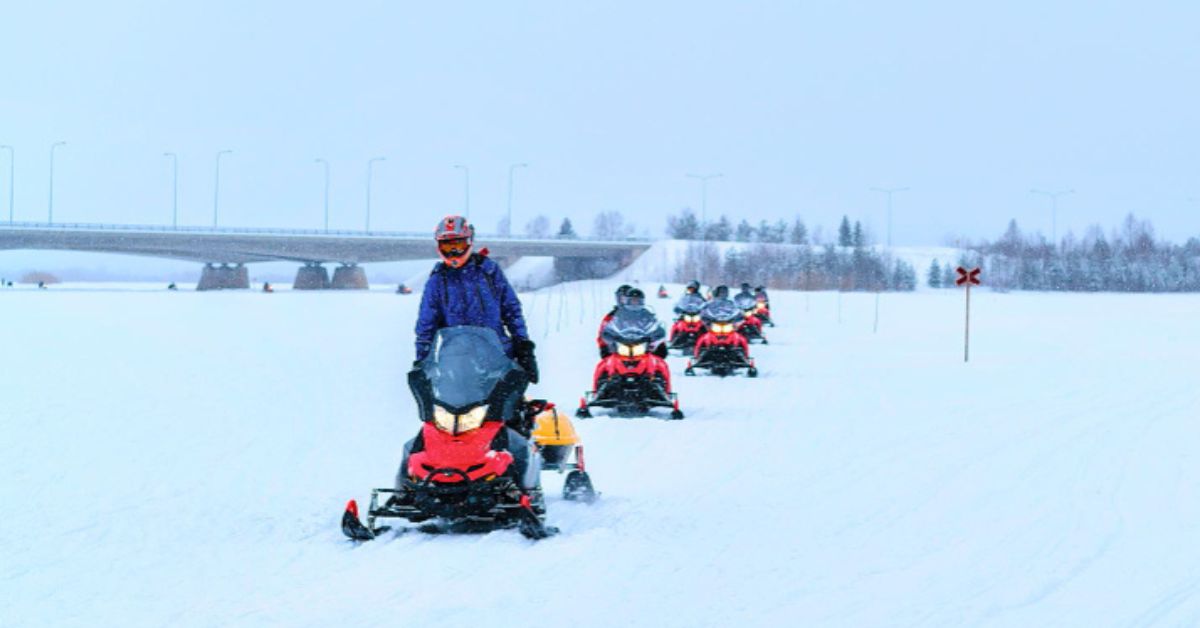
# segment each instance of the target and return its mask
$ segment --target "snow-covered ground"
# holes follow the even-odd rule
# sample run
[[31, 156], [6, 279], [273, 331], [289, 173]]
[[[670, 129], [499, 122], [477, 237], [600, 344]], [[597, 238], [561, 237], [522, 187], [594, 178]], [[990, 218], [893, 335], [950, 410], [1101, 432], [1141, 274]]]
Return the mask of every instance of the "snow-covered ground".
[[[578, 423], [601, 500], [592, 506], [558, 501], [559, 476], [546, 476], [551, 521], [563, 534], [535, 544], [510, 531], [481, 536], [401, 536], [355, 547], [344, 540], [337, 525], [345, 501], [391, 482], [402, 444], [418, 427], [403, 377], [412, 357], [411, 332], [418, 298], [383, 291], [307, 293], [76, 290], [0, 290], [0, 625], [7, 627], [112, 626], [907, 626], [1190, 626], [1200, 624], [1200, 392], [1196, 384], [1200, 295], [973, 294], [972, 363], [962, 364], [962, 295], [955, 290], [882, 295], [875, 334], [873, 294], [772, 293], [779, 327], [768, 331], [772, 345], [753, 348], [762, 372], [760, 379], [681, 377], [681, 358], [672, 358], [686, 421], [597, 419]], [[571, 407], [588, 383], [595, 358], [592, 338], [615, 282], [560, 285], [524, 295], [545, 378], [533, 391]]]

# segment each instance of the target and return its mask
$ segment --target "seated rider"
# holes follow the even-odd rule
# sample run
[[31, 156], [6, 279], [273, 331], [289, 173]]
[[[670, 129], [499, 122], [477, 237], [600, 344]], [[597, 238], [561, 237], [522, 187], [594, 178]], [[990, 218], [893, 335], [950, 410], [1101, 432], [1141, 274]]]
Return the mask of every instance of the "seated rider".
[[466, 325], [485, 327], [495, 331], [506, 354], [517, 362], [526, 372], [530, 382], [536, 383], [539, 377], [533, 342], [529, 338], [519, 299], [498, 264], [487, 256], [487, 249], [472, 253], [474, 229], [462, 216], [452, 215], [440, 221], [434, 233], [442, 261], [435, 266], [426, 282], [415, 327], [416, 361], [420, 362], [429, 355], [436, 332], [442, 328]]
[[751, 284], [744, 282], [740, 285], [740, 291], [738, 296], [754, 297], [754, 293], [751, 288]]
[[608, 324], [613, 318], [617, 312], [625, 303], [626, 296], [629, 291], [634, 289], [631, 285], [623, 284], [616, 289], [615, 294], [616, 303], [612, 309], [603, 317], [598, 330], [597, 337], [597, 343], [599, 352], [601, 359], [607, 357], [611, 351], [607, 343], [603, 338], [603, 331]]
[[754, 288], [754, 295], [757, 300], [761, 300], [769, 306], [769, 298], [766, 291], [765, 286], [760, 285]]
[[[704, 311], [708, 311], [720, 309], [721, 307], [738, 309], [733, 304], [729, 297], [729, 288], [724, 285], [719, 285], [714, 288], [712, 292], [712, 297], [708, 304], [705, 304]], [[729, 304], [723, 306], [726, 302]], [[740, 309], [737, 310], [740, 314]]]

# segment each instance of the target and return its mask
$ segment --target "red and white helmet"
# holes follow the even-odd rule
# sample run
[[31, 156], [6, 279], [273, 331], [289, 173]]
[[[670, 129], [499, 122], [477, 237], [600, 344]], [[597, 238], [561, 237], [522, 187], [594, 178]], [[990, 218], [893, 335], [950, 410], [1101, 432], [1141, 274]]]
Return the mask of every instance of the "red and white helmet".
[[435, 238], [438, 244], [439, 253], [445, 263], [454, 268], [460, 268], [466, 263], [470, 256], [473, 243], [474, 229], [463, 216], [450, 215], [440, 221], [435, 231]]

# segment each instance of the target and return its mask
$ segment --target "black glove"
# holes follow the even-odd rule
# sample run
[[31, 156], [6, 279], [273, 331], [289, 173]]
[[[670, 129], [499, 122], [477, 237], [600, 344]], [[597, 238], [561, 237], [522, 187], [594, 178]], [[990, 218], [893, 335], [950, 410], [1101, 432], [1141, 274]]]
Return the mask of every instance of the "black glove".
[[611, 354], [611, 350], [607, 344], [603, 344], [599, 346], [599, 354], [601, 359], [607, 358]]
[[516, 362], [525, 370], [531, 383], [537, 383], [539, 380], [539, 373], [536, 358], [534, 354], [535, 344], [530, 340], [523, 338], [517, 338], [513, 340], [513, 349]]
[[668, 356], [668, 348], [666, 343], [660, 343], [653, 349], [653, 354], [661, 358], [666, 359]]

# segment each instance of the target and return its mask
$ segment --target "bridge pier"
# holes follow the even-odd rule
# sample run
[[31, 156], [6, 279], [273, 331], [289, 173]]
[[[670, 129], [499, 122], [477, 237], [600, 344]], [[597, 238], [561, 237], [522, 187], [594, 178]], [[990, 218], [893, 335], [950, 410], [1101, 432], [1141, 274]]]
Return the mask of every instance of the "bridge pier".
[[328, 272], [321, 264], [313, 263], [307, 263], [297, 271], [293, 286], [293, 290], [322, 290], [330, 288], [330, 280]]
[[241, 263], [231, 267], [227, 264], [222, 264], [218, 267], [210, 263], [203, 268], [200, 280], [197, 285], [196, 291], [232, 289], [249, 289], [248, 269]]
[[335, 269], [331, 285], [331, 289], [345, 289], [365, 290], [370, 288], [364, 270], [356, 264], [346, 264]]

